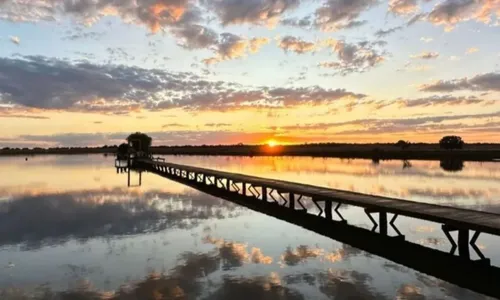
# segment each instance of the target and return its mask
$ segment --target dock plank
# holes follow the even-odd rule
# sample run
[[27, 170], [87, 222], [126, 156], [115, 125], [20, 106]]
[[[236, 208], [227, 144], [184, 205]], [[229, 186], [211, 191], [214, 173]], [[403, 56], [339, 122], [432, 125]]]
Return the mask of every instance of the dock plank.
[[146, 160], [140, 160], [140, 163], [165, 167], [176, 168], [191, 172], [202, 173], [208, 176], [214, 176], [218, 178], [226, 178], [230, 179], [234, 182], [241, 182], [248, 183], [255, 186], [264, 186], [269, 188], [301, 195], [319, 200], [332, 201], [371, 209], [375, 211], [380, 210], [390, 213], [446, 224], [458, 228], [464, 228], [492, 234], [496, 235], [500, 235], [500, 215], [491, 213], [447, 206], [417, 202], [408, 200], [351, 192], [316, 186], [274, 179], [270, 179], [242, 174], [202, 168], [171, 163]]

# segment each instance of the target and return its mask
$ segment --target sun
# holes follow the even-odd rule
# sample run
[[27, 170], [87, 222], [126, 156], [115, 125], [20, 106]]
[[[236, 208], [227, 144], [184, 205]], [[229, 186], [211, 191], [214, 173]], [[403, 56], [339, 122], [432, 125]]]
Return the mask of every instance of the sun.
[[272, 140], [268, 140], [267, 143], [269, 147], [274, 147], [278, 145], [278, 142], [276, 140], [270, 139]]

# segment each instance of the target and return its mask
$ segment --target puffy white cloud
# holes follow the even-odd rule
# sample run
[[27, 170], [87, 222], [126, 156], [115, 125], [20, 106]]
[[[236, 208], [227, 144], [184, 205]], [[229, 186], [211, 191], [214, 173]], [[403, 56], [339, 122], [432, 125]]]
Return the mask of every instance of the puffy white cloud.
[[302, 54], [315, 51], [319, 49], [319, 45], [316, 44], [316, 43], [305, 41], [299, 38], [291, 36], [285, 36], [278, 41], [278, 46], [286, 52], [290, 51], [298, 54]]
[[15, 36], [11, 36], [9, 37], [11, 42], [17, 45], [21, 45], [20, 44], [21, 41], [19, 37]]
[[388, 10], [393, 13], [395, 14], [399, 14], [403, 15], [410, 14], [414, 13], [418, 11], [418, 0], [390, 0], [389, 2], [389, 6]]

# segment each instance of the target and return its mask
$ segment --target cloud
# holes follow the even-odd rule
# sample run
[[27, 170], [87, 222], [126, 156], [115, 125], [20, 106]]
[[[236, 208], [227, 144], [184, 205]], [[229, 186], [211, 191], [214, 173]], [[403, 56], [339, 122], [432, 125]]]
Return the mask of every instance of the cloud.
[[278, 43], [278, 47], [282, 49], [286, 52], [290, 51], [299, 54], [304, 54], [304, 53], [316, 51], [318, 49], [318, 45], [312, 42], [308, 42], [296, 37], [290, 36], [284, 36]]
[[111, 1], [107, 0], [79, 1], [68, 0], [54, 1], [40, 0], [36, 1], [12, 0], [3, 4], [2, 12], [0, 19], [7, 20], [13, 22], [28, 22], [55, 21], [64, 16], [69, 16], [86, 25], [94, 24], [102, 18], [108, 16], [116, 16], [121, 18], [127, 22], [142, 24], [148, 27], [152, 32], [156, 32], [165, 27], [174, 25], [182, 21], [185, 13], [190, 9], [190, 0], [158, 0], [136, 1]]
[[21, 41], [19, 37], [15, 36], [10, 36], [10, 41], [15, 44], [17, 45], [21, 45], [20, 44]]
[[[296, 105], [315, 105], [327, 103], [343, 98], [362, 98], [367, 96], [342, 89], [326, 89], [315, 86], [300, 88], [285, 88], [264, 86], [256, 87], [221, 81], [209, 81], [195, 74], [186, 72], [172, 72], [155, 69], [145, 69], [138, 67], [94, 64], [86, 62], [75, 63], [36, 56], [15, 58], [0, 58], [0, 104], [43, 109], [89, 112], [109, 114], [126, 114], [132, 111], [149, 110], [156, 111], [165, 109], [178, 108], [189, 110], [221, 110], [242, 109], [254, 107], [282, 107]], [[263, 42], [256, 39], [245, 43], [245, 51], [253, 51]], [[239, 52], [229, 47], [220, 51], [230, 57], [237, 56]]]
[[413, 99], [409, 99], [405, 100], [401, 99], [396, 102], [399, 107], [426, 107], [440, 105], [450, 106], [473, 105], [484, 105], [493, 104], [489, 101], [485, 100], [472, 96], [466, 97], [458, 97], [450, 95], [436, 95], [428, 97]]
[[339, 0], [326, 0], [323, 5], [316, 10], [315, 14], [316, 18], [315, 22], [315, 26], [325, 31], [334, 31], [346, 28], [352, 26], [352, 22], [356, 22], [360, 14], [379, 3], [377, 0], [353, 0], [349, 1]]
[[466, 54], [470, 54], [475, 53], [480, 51], [479, 48], [475, 47], [470, 47], [472, 48], [468, 48], [466, 51]]
[[483, 74], [477, 75], [471, 78], [464, 78], [448, 80], [439, 80], [429, 84], [420, 85], [419, 90], [427, 92], [449, 92], [461, 90], [482, 91], [500, 91], [500, 73], [487, 73]]
[[205, 126], [210, 127], [229, 127], [233, 125], [229, 123], [208, 123], [206, 124], [205, 125]]
[[426, 51], [419, 54], [409, 56], [412, 58], [421, 59], [427, 60], [434, 59], [435, 59], [439, 57], [439, 53], [437, 52], [430, 52]]
[[429, 65], [418, 64], [416, 65], [410, 62], [409, 62], [405, 64], [405, 66], [401, 69], [397, 69], [397, 71], [407, 71], [418, 72], [427, 71], [433, 69], [433, 67]]
[[408, 20], [406, 24], [408, 26], [410, 26], [416, 23], [417, 22], [421, 21], [425, 19], [427, 15], [424, 13], [417, 13]]
[[310, 29], [313, 24], [313, 22], [311, 20], [311, 16], [307, 16], [299, 19], [297, 18], [287, 18], [280, 21], [280, 24], [286, 26], [296, 27], [304, 29]]
[[65, 40], [69, 40], [73, 41], [83, 39], [85, 39], [99, 40], [106, 34], [103, 32], [94, 32], [96, 31], [88, 32], [84, 32], [78, 31], [74, 33], [67, 33], [69, 34], [61, 39]]
[[421, 37], [420, 40], [421, 41], [425, 43], [429, 43], [433, 41], [433, 38], [429, 37]]
[[390, 0], [389, 2], [389, 6], [388, 10], [392, 13], [399, 15], [405, 15], [414, 13], [418, 11], [418, 0]]
[[187, 125], [178, 123], [168, 123], [170, 124], [166, 124], [162, 125], [163, 130], [164, 129], [167, 128], [183, 128], [188, 127]]
[[281, 15], [298, 7], [300, 0], [205, 0], [204, 3], [206, 7], [217, 15], [222, 25], [225, 26], [232, 24], [246, 24], [259, 25], [274, 26], [278, 22]]
[[136, 67], [128, 67], [108, 65], [94, 65], [87, 63], [72, 63], [64, 61], [35, 56], [12, 59], [8, 58], [0, 58], [0, 96], [3, 102], [11, 102], [22, 106], [52, 109], [60, 109], [75, 108], [79, 106], [84, 107], [88, 110], [94, 108], [121, 105], [129, 107], [144, 101], [152, 101], [158, 97], [157, 93], [166, 89], [178, 87], [182, 75], [175, 75], [159, 70], [147, 70]]
[[375, 32], [375, 36], [379, 37], [380, 38], [387, 36], [395, 32], [403, 29], [405, 27], [401, 26], [395, 26], [397, 27], [393, 27], [386, 30], [383, 30], [381, 29]]
[[257, 53], [262, 47], [270, 42], [270, 39], [266, 38], [252, 38], [249, 42], [249, 51], [252, 53]]
[[440, 25], [445, 26], [445, 30], [449, 31], [453, 29], [457, 23], [473, 20], [487, 24], [491, 21], [491, 17], [495, 14], [500, 17], [500, 2], [497, 0], [484, 0], [480, 1], [474, 0], [445, 0], [434, 7], [432, 11], [428, 14], [427, 19], [430, 22], [436, 25]]
[[184, 48], [189, 49], [198, 49], [207, 48], [214, 45], [218, 44], [218, 34], [214, 31], [206, 27], [200, 25], [192, 24], [188, 24], [188, 25], [175, 28], [172, 29], [172, 34], [180, 40], [179, 44]]
[[249, 53], [255, 54], [266, 44], [270, 41], [268, 38], [256, 38], [248, 39], [229, 33], [224, 33], [220, 35], [220, 38], [215, 48], [215, 52], [216, 56], [201, 60], [207, 65], [215, 64], [219, 62], [227, 60], [231, 60], [241, 58], [245, 56]]
[[377, 46], [381, 44], [377, 42], [360, 42], [356, 44], [350, 44], [340, 40], [333, 40], [331, 39], [326, 42], [337, 56], [337, 61], [320, 63], [319, 66], [325, 68], [335, 69], [339, 75], [344, 76], [353, 73], [361, 73], [370, 70], [370, 69], [379, 65], [385, 60], [384, 53], [377, 49]]
[[[493, 112], [495, 113], [479, 114], [451, 115], [430, 116], [415, 118], [397, 118], [373, 119], [367, 118], [340, 122], [322, 123], [282, 126], [278, 129], [304, 132], [307, 131], [323, 131], [331, 129], [336, 129], [335, 134], [342, 135], [372, 134], [393, 133], [404, 133], [425, 132], [430, 133], [435, 131], [464, 130], [472, 130], [488, 128], [492, 126], [498, 126], [499, 122], [492, 124], [492, 122], [483, 123], [477, 122], [473, 125], [467, 125], [460, 123], [442, 123], [445, 122], [468, 120], [473, 119], [478, 121], [493, 118], [500, 117], [500, 112]], [[407, 102], [403, 101], [396, 102], [399, 106], [409, 105], [412, 107], [436, 105], [460, 105], [457, 99], [455, 104], [451, 104], [451, 98], [448, 104], [444, 98], [440, 104], [438, 99], [438, 103], [428, 104], [424, 101], [431, 101], [429, 100], [419, 99], [411, 100]]]

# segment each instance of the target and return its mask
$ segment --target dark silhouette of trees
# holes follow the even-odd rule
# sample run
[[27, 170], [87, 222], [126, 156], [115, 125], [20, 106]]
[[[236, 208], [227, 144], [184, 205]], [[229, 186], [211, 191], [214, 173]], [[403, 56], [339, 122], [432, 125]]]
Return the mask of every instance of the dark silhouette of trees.
[[464, 166], [464, 161], [457, 159], [446, 159], [440, 161], [440, 166], [444, 171], [451, 172], [459, 172], [463, 170]]
[[126, 143], [124, 143], [120, 145], [117, 150], [117, 158], [120, 159], [127, 159], [129, 151], [130, 146]]
[[411, 144], [409, 141], [400, 140], [394, 145], [398, 147], [399, 147], [403, 150], [409, 148]]
[[462, 149], [465, 143], [464, 142], [461, 137], [457, 136], [444, 136], [439, 142], [440, 148], [449, 150], [458, 149]]
[[152, 143], [152, 138], [145, 134], [144, 133], [136, 132], [137, 133], [130, 134], [127, 138], [127, 140], [131, 146], [135, 151], [140, 152], [140, 151], [148, 153]]

